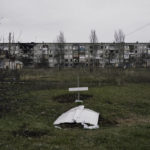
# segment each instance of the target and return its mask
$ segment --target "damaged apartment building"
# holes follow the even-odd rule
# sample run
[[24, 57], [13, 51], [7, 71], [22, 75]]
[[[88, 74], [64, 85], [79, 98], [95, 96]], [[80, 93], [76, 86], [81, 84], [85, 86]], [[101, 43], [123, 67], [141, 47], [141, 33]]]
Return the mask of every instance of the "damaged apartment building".
[[7, 60], [16, 61], [22, 62], [24, 67], [73, 67], [80, 66], [85, 67], [87, 66], [104, 67], [108, 66], [117, 67], [123, 66], [128, 67], [149, 67], [150, 65], [150, 43], [92, 43], [39, 43], [35, 43], [31, 42], [33, 43], [0, 43], [0, 61], [1, 63], [7, 59]]

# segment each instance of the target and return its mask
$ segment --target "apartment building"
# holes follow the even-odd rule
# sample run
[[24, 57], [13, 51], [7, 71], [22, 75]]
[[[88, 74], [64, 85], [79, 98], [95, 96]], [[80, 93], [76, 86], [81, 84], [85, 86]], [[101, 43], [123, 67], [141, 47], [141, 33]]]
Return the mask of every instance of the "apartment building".
[[40, 64], [47, 65], [47, 67], [55, 67], [59, 66], [68, 67], [74, 67], [79, 65], [84, 67], [89, 66], [104, 67], [108, 65], [113, 67], [124, 66], [136, 67], [137, 66], [146, 67], [150, 66], [150, 43], [96, 43], [94, 44], [88, 43], [46, 43], [42, 42], [44, 43], [0, 43], [0, 61], [4, 60], [4, 55], [6, 58], [15, 59], [23, 62], [24, 66], [30, 66], [34, 67], [39, 65]]

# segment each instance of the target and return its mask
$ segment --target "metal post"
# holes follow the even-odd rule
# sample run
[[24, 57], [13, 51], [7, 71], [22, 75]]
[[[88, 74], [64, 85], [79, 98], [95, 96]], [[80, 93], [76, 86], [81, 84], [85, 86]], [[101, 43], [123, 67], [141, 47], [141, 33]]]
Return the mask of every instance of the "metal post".
[[[77, 77], [77, 87], [81, 86], [79, 84], [79, 74]], [[78, 90], [78, 100], [80, 100], [80, 92]]]

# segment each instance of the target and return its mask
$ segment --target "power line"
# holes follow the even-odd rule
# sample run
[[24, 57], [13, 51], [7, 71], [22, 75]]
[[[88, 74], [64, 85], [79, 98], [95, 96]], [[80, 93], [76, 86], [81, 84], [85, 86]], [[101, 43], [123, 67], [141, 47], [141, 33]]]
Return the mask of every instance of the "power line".
[[125, 35], [128, 36], [129, 36], [141, 30], [142, 30], [147, 27], [150, 26], [150, 23], [149, 23], [145, 25], [140, 27], [133, 31]]
[[2, 17], [0, 19], [0, 24], [2, 24], [2, 21], [6, 18]]

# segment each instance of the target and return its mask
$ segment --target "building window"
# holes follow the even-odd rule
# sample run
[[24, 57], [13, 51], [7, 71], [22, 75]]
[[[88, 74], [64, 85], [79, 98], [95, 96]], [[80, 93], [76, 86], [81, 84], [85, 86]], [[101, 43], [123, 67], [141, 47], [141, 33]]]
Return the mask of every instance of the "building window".
[[48, 48], [48, 45], [44, 44], [43, 47], [44, 48]]

